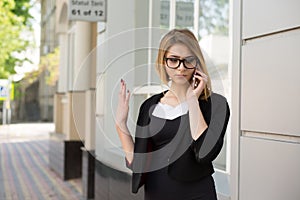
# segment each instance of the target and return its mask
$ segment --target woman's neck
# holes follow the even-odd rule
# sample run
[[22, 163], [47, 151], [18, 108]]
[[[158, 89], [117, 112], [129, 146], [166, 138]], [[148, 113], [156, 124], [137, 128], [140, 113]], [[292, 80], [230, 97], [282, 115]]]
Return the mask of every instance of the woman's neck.
[[169, 94], [167, 95], [173, 96], [180, 102], [182, 102], [186, 100], [186, 93], [189, 86], [190, 85], [177, 84], [173, 82], [172, 82], [169, 92]]

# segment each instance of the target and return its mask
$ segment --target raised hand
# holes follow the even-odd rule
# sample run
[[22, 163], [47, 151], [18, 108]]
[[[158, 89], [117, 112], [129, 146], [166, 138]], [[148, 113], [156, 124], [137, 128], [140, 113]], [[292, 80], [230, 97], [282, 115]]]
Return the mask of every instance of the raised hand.
[[129, 90], [126, 89], [126, 85], [125, 80], [121, 79], [119, 95], [118, 96], [118, 104], [116, 114], [116, 129], [118, 133], [120, 140], [122, 144], [122, 147], [125, 153], [126, 159], [128, 162], [129, 166], [131, 162], [132, 164], [133, 157], [133, 153], [134, 145], [133, 138], [132, 138], [127, 126], [127, 122], [129, 109], [129, 102], [130, 94]]
[[125, 130], [127, 130], [127, 123], [129, 108], [129, 104], [130, 94], [129, 90], [126, 89], [126, 84], [124, 80], [122, 79], [121, 79], [119, 95], [118, 96], [118, 104], [116, 114], [116, 126], [117, 126], [124, 131]]

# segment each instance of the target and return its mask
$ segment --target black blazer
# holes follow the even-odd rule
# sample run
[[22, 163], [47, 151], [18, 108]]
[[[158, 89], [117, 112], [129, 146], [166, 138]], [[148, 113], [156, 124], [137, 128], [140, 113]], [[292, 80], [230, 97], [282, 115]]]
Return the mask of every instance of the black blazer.
[[[178, 148], [180, 152], [173, 152], [168, 160], [172, 161], [168, 166], [168, 174], [173, 178], [180, 181], [189, 181], [198, 180], [214, 173], [212, 162], [220, 152], [223, 145], [223, 142], [230, 114], [229, 106], [224, 96], [214, 93], [206, 100], [199, 100], [199, 105], [208, 127], [200, 137], [196, 141], [192, 139], [190, 132], [188, 117], [182, 119], [182, 136], [179, 143], [176, 145], [182, 145], [187, 147], [182, 152], [182, 148]], [[149, 136], [149, 130], [147, 126], [150, 122], [150, 117], [156, 105], [160, 100], [165, 92], [149, 97], [140, 107], [135, 136], [134, 153], [133, 162], [129, 165], [126, 159], [126, 165], [133, 171], [132, 178], [132, 192], [137, 193], [139, 188], [144, 184], [147, 177], [147, 171], [151, 171], [151, 153], [151, 140]]]

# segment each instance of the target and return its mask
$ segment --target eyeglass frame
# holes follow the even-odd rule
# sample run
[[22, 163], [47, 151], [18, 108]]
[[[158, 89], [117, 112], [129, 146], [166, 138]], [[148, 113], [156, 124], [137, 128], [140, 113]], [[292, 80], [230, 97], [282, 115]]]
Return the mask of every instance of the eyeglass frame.
[[[180, 68], [178, 67], [182, 64], [180, 63], [183, 63], [184, 68], [189, 69], [195, 69], [200, 62], [199, 61], [197, 57], [193, 56], [189, 56], [183, 59], [181, 59], [174, 57], [168, 57], [170, 58], [164, 57], [165, 63], [166, 61], [166, 66], [171, 69], [175, 69]], [[196, 59], [196, 63], [194, 67], [192, 68], [188, 68], [185, 64], [186, 58], [190, 58], [188, 57], [194, 57]], [[179, 62], [178, 66], [173, 68], [174, 67], [171, 67], [169, 66], [167, 61], [170, 59], [177, 59]]]

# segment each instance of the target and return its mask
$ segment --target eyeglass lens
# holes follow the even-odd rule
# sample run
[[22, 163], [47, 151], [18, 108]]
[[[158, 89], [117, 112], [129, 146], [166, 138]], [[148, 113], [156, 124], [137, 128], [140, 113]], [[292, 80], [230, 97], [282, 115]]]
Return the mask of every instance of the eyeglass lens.
[[173, 68], [178, 68], [180, 65], [182, 61], [184, 66], [185, 67], [189, 69], [195, 68], [197, 64], [197, 61], [195, 57], [191, 56], [181, 60], [182, 59], [176, 58], [166, 58], [166, 62], [168, 67]]

